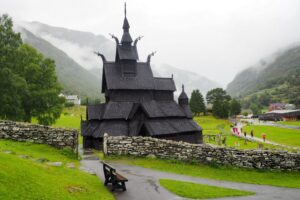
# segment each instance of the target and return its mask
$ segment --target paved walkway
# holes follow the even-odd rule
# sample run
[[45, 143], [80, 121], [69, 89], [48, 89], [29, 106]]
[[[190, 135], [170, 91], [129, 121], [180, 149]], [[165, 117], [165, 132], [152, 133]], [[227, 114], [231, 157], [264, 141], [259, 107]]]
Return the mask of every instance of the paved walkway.
[[[202, 178], [197, 178], [175, 174], [157, 171], [140, 167], [127, 165], [114, 162], [111, 164], [123, 175], [129, 179], [126, 185], [127, 187], [127, 192], [115, 191], [114, 194], [117, 200], [183, 200], [184, 198], [179, 197], [169, 192], [160, 186], [158, 181], [160, 178], [164, 178], [187, 181], [192, 182], [210, 185], [256, 192], [256, 195], [247, 196], [241, 197], [235, 197], [221, 198], [224, 199], [253, 200], [259, 199], [262, 200], [278, 199], [291, 200], [299, 200], [300, 194], [300, 189], [293, 189], [259, 185], [239, 183], [224, 181], [211, 180]], [[104, 180], [102, 165], [99, 160], [95, 160], [91, 157], [87, 157], [89, 158], [84, 158], [81, 162], [84, 167], [94, 171], [101, 180]]]

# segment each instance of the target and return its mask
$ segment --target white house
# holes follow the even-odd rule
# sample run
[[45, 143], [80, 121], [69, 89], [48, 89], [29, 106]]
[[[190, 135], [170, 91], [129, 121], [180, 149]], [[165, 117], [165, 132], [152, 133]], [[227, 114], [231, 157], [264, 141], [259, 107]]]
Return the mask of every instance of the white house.
[[61, 94], [59, 95], [65, 97], [66, 101], [70, 103], [73, 103], [75, 105], [80, 105], [81, 104], [81, 100], [78, 95], [67, 95]]

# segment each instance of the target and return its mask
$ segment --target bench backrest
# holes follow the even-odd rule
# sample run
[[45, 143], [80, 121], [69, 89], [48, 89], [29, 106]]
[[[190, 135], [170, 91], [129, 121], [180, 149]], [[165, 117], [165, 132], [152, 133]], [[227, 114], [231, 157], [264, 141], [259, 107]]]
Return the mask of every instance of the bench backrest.
[[104, 174], [106, 179], [114, 178], [116, 174], [116, 170], [114, 168], [107, 164], [103, 162], [103, 168]]

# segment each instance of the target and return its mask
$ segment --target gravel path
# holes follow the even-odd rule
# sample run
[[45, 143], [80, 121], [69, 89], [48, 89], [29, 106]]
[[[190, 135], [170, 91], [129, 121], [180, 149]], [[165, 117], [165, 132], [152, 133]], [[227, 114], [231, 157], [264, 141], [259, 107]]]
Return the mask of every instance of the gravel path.
[[[212, 180], [208, 179], [192, 177], [169, 173], [157, 171], [140, 167], [128, 165], [112, 162], [111, 164], [115, 167], [118, 172], [130, 180], [126, 183], [127, 188], [127, 192], [115, 191], [114, 194], [117, 200], [180, 200], [184, 199], [173, 194], [169, 192], [160, 186], [158, 182], [159, 178], [164, 178], [187, 181], [192, 182], [205, 184], [210, 185], [243, 190], [252, 191], [256, 193], [255, 195], [241, 197], [237, 197], [221, 198], [225, 199], [254, 200], [254, 199], [267, 200], [273, 199], [298, 200], [300, 199], [300, 189], [284, 188], [260, 185], [248, 184], [225, 181]], [[102, 180], [104, 180], [102, 165], [99, 160], [95, 160], [90, 156], [87, 158], [83, 157], [83, 160], [81, 162], [82, 166], [90, 170], [95, 172], [98, 177]]]

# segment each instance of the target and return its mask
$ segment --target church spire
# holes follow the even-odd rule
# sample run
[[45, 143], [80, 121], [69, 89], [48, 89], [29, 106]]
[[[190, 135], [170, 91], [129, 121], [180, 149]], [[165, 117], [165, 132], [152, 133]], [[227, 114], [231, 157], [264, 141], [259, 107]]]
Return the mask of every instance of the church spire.
[[130, 35], [129, 30], [130, 26], [128, 20], [127, 21], [127, 16], [126, 1], [124, 7], [124, 11], [125, 17], [123, 23], [123, 35], [121, 41], [122, 45], [126, 45], [130, 46], [133, 41]]
[[179, 105], [183, 106], [184, 105], [188, 105], [188, 101], [189, 101], [188, 97], [184, 90], [184, 85], [182, 85], [182, 91], [178, 99], [178, 101]]

